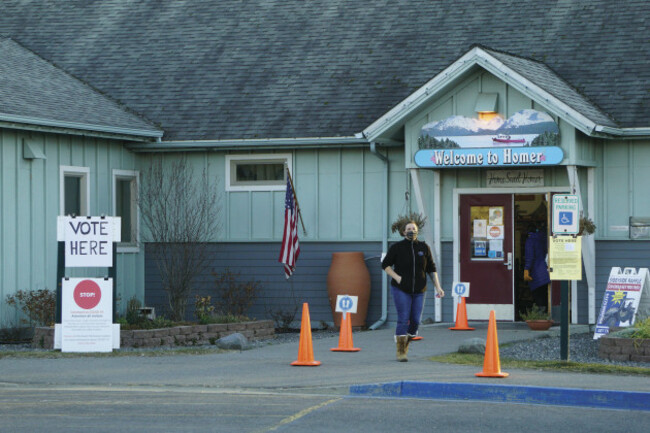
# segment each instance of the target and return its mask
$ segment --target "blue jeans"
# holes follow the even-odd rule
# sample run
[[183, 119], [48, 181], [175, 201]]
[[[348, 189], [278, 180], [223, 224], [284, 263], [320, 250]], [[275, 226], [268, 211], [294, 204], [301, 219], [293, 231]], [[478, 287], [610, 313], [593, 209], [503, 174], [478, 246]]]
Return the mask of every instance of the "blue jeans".
[[393, 297], [397, 312], [397, 323], [395, 335], [416, 335], [420, 322], [424, 305], [425, 293], [408, 294], [397, 288], [391, 285]]

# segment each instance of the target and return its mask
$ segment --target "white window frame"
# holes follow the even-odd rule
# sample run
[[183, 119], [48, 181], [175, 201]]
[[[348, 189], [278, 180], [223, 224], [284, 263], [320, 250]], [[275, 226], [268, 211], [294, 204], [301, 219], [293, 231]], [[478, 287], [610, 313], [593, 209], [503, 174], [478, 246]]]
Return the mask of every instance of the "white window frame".
[[80, 178], [80, 206], [81, 216], [86, 216], [90, 215], [90, 184], [89, 179], [90, 171], [90, 167], [70, 166], [60, 166], [60, 204], [59, 215], [64, 215], [65, 207], [65, 177], [76, 177]]
[[132, 228], [135, 228], [134, 239], [130, 242], [121, 242], [117, 244], [117, 253], [138, 253], [140, 250], [140, 219], [139, 208], [137, 202], [137, 194], [139, 193], [140, 181], [139, 183], [140, 173], [136, 170], [130, 170], [112, 169], [112, 215], [117, 216], [117, 184], [118, 180], [128, 180], [132, 182], [131, 187], [131, 210]]
[[257, 161], [261, 162], [276, 161], [282, 161], [288, 168], [291, 173], [292, 171], [292, 155], [289, 153], [275, 153], [271, 154], [232, 154], [226, 155], [225, 162], [225, 168], [226, 178], [225, 187], [226, 191], [284, 191], [286, 188], [286, 178], [281, 184], [275, 185], [231, 185], [231, 167], [233, 163], [242, 162], [248, 163]]

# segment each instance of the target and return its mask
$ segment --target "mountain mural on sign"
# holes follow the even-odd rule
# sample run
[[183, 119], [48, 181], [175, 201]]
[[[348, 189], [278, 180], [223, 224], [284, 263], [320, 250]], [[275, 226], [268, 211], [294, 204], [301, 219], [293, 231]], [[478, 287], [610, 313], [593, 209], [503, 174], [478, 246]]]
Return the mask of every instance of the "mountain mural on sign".
[[488, 121], [456, 115], [442, 120], [425, 124], [421, 129], [418, 144], [420, 149], [441, 148], [468, 148], [516, 146], [557, 146], [559, 139], [559, 128], [551, 116], [546, 113], [530, 109], [525, 109], [517, 112], [507, 119], [496, 117]]

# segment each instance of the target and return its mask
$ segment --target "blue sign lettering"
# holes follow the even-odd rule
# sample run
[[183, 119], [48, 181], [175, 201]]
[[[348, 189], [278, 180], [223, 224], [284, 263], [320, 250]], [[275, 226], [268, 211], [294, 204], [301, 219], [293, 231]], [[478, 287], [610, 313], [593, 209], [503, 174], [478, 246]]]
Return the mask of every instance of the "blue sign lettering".
[[500, 167], [557, 165], [563, 161], [563, 152], [561, 148], [556, 146], [540, 146], [536, 147], [526, 146], [524, 147], [467, 148], [445, 149], [424, 149], [417, 151], [414, 157], [414, 162], [418, 167], [429, 168], [451, 168], [474, 167]]

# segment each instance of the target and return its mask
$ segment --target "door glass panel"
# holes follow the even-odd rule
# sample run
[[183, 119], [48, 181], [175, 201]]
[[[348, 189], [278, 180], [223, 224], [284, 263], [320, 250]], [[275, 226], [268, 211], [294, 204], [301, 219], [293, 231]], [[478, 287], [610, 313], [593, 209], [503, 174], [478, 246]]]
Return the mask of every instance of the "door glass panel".
[[504, 254], [503, 244], [505, 231], [504, 228], [504, 210], [503, 206], [470, 206], [470, 242], [471, 260], [503, 260]]

